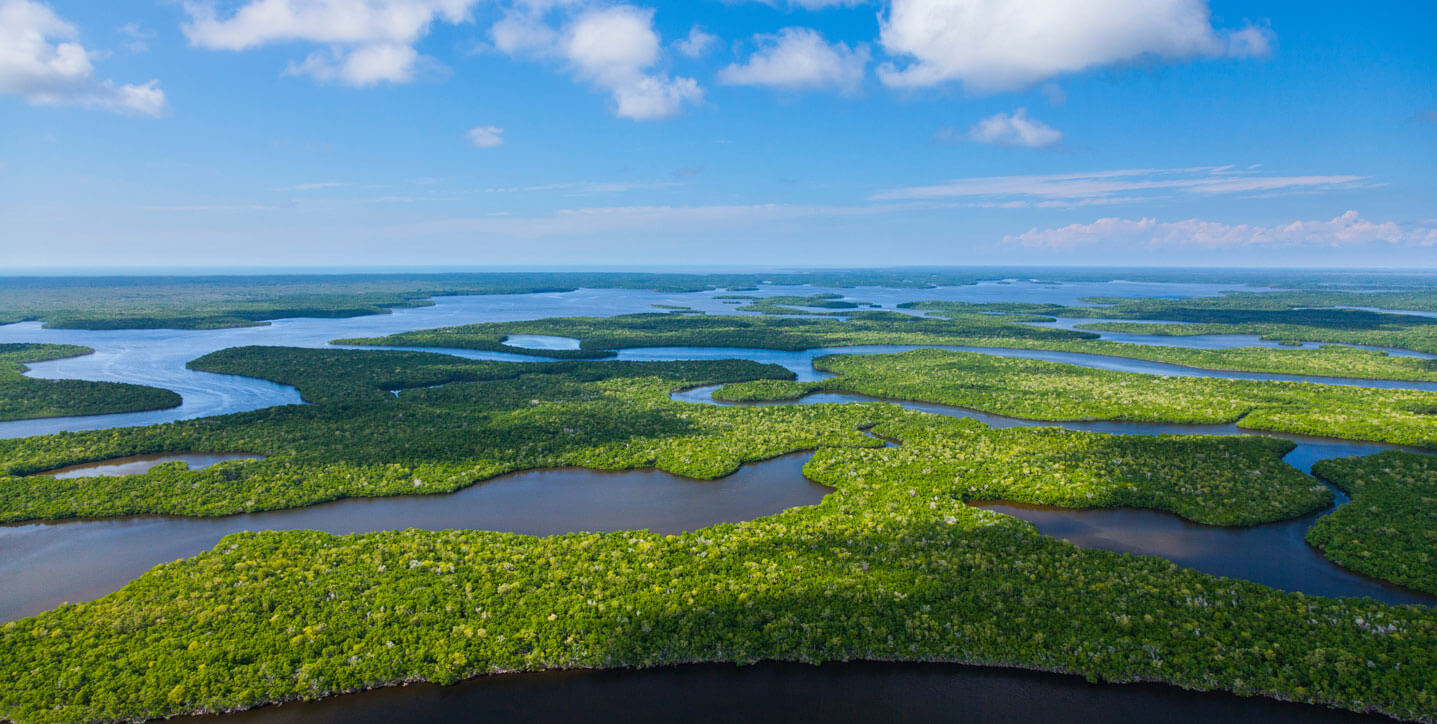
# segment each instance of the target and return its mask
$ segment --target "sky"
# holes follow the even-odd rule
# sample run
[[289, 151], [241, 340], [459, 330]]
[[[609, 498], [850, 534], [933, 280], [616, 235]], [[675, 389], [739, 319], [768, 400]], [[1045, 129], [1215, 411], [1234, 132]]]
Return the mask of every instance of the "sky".
[[1437, 262], [1437, 5], [1425, 2], [1162, 0], [699, 0], [664, 2], [568, 0], [0, 0], [0, 269], [333, 267], [467, 269], [522, 267], [1060, 265], [1435, 268]]

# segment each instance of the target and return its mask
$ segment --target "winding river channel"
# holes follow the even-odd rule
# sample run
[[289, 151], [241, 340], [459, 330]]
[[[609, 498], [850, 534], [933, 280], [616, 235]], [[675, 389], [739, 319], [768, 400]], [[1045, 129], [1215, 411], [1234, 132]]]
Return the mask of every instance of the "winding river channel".
[[[720, 481], [698, 482], [656, 471], [537, 470], [508, 475], [447, 495], [345, 500], [308, 508], [211, 519], [155, 516], [0, 526], [0, 621], [33, 615], [65, 601], [89, 600], [114, 590], [155, 565], [202, 552], [230, 533], [249, 530], [315, 529], [340, 534], [403, 528], [479, 528], [537, 535], [644, 528], [667, 533], [750, 519], [821, 500], [828, 490], [802, 477], [806, 453], [749, 465]], [[902, 702], [901, 717], [887, 706], [872, 716], [903, 720], [929, 720], [965, 710], [978, 720], [1035, 719], [1076, 722], [1097, 710], [1184, 721], [1258, 717], [1276, 721], [1351, 721], [1357, 716], [1308, 707], [1181, 691], [1167, 686], [1096, 686], [1071, 677], [946, 665], [848, 664], [817, 667], [771, 664], [756, 667], [696, 666], [649, 672], [570, 672], [492, 677], [451, 687], [416, 686], [351, 695], [311, 704], [272, 707], [225, 718], [266, 721], [386, 721], [420, 712], [427, 721], [470, 721], [482, 712], [528, 720], [553, 720], [568, 713], [621, 712], [626, 721], [660, 718], [665, 706], [716, 713], [713, 721], [785, 712], [853, 712], [886, 700]], [[31, 365], [31, 376], [131, 382], [174, 389], [185, 401], [178, 408], [142, 413], [2, 422], [0, 438], [150, 424], [301, 402], [295, 389], [266, 381], [186, 370], [185, 362], [218, 349], [251, 344], [320, 347], [334, 339], [478, 322], [647, 312], [664, 303], [715, 313], [733, 313], [716, 292], [671, 294], [626, 290], [581, 290], [564, 293], [438, 298], [435, 305], [352, 319], [290, 319], [259, 327], [218, 330], [47, 330], [32, 322], [0, 326], [0, 342], [68, 343], [93, 347], [94, 355]], [[1433, 597], [1368, 579], [1337, 567], [1308, 547], [1302, 537], [1317, 516], [1240, 529], [1197, 525], [1163, 512], [1124, 509], [1079, 511], [987, 501], [982, 507], [1029, 520], [1041, 531], [1085, 547], [1159, 556], [1198, 570], [1322, 596], [1367, 596], [1394, 604], [1433, 604]], [[833, 292], [888, 308], [914, 300], [1072, 302], [1087, 296], [1197, 296], [1217, 293], [1227, 286], [1125, 283], [1048, 285], [1017, 282], [922, 290], [765, 287], [763, 295]], [[1437, 390], [1437, 384], [1213, 371], [1111, 356], [1044, 351], [949, 347], [969, 351], [1152, 374]], [[720, 348], [655, 348], [622, 350], [617, 360], [747, 359], [783, 365], [807, 381], [824, 377], [811, 363], [822, 355], [899, 352], [915, 347], [881, 345], [786, 351]], [[1106, 422], [1033, 422], [933, 404], [902, 402], [910, 409], [975, 419], [996, 427], [1046, 425], [1117, 434], [1252, 434], [1230, 425], [1201, 426]], [[1298, 444], [1285, 460], [1306, 473], [1318, 459], [1368, 454], [1394, 446], [1282, 435]], [[1255, 337], [1155, 337], [1104, 333], [1113, 341], [1207, 348], [1253, 345]], [[68, 474], [127, 474], [164, 460], [106, 461], [132, 468], [64, 471]], [[543, 361], [530, 355], [433, 349], [471, 359]], [[790, 404], [873, 401], [858, 395], [820, 393]], [[510, 339], [515, 346], [568, 348], [574, 342], [560, 338]], [[712, 405], [712, 386], [674, 393], [675, 400]], [[220, 461], [171, 456], [197, 467]], [[1094, 320], [1061, 320], [1056, 326], [1068, 327]], [[737, 686], [747, 701], [734, 701]]]

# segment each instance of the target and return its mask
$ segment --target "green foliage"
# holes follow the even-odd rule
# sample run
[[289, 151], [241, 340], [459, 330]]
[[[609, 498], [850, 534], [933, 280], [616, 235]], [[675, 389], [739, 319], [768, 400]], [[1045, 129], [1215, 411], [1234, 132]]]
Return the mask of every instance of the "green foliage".
[[1437, 310], [1437, 295], [1430, 291], [1389, 293], [1302, 292], [1254, 294], [1250, 293], [1191, 299], [1100, 299], [1112, 306], [1069, 308], [1052, 312], [1060, 316], [1123, 319], [1155, 319], [1184, 324], [1146, 323], [1101, 323], [1085, 325], [1084, 329], [1175, 336], [1218, 334], [1253, 334], [1282, 343], [1325, 342], [1379, 346], [1437, 353], [1437, 318], [1331, 307], [1349, 306], [1388, 309]]
[[199, 329], [256, 325], [271, 319], [290, 317], [344, 317], [386, 313], [395, 308], [429, 304], [433, 296], [569, 291], [580, 288], [650, 290], [668, 292], [691, 292], [717, 288], [756, 287], [760, 283], [846, 287], [865, 285], [901, 287], [972, 284], [993, 273], [931, 270], [833, 270], [763, 274], [556, 273], [369, 274], [363, 275], [275, 275], [187, 277], [0, 277], [0, 323], [42, 319], [49, 327], [87, 329], [180, 328]]
[[[909, 344], [958, 345], [1020, 343], [1026, 340], [1074, 340], [1095, 336], [1087, 333], [1035, 328], [1012, 323], [1009, 318], [977, 313], [957, 319], [922, 318], [886, 311], [857, 311], [846, 320], [827, 318], [786, 318], [710, 315], [695, 317], [660, 314], [640, 314], [598, 318], [578, 317], [467, 325], [401, 333], [385, 337], [335, 340], [339, 343], [361, 345], [450, 347], [557, 357], [614, 355], [617, 349], [645, 347], [690, 346], [778, 349], [795, 351], [826, 346], [866, 344]], [[581, 350], [518, 349], [501, 344], [505, 337], [521, 333], [579, 338]]]
[[50, 417], [133, 412], [177, 407], [182, 401], [181, 396], [170, 390], [134, 384], [75, 380], [46, 380], [23, 376], [27, 363], [85, 355], [94, 352], [90, 348], [71, 345], [37, 344], [0, 344], [0, 421]]
[[818, 390], [845, 391], [880, 397], [941, 403], [1034, 420], [1115, 420], [1204, 424], [1235, 423], [1246, 429], [1373, 441], [1437, 448], [1437, 417], [1428, 412], [1437, 406], [1437, 393], [1290, 382], [1265, 382], [1193, 377], [1174, 377], [1102, 370], [1052, 362], [937, 350], [919, 350], [893, 355], [836, 355], [815, 359], [815, 367], [840, 376], [815, 382], [734, 383], [718, 390], [716, 398], [741, 401], [791, 399]]
[[[1437, 380], [1437, 360], [1393, 356], [1384, 351], [1361, 349], [1334, 344], [1314, 349], [1276, 349], [1260, 347], [1205, 349], [1141, 345], [1102, 340], [1085, 340], [1043, 344], [1041, 348], [1150, 360], [1204, 369], [1321, 376], [1424, 381]], [[990, 312], [1055, 316], [1101, 317], [1123, 314], [1160, 316], [1180, 315], [1178, 303], [1198, 303], [1194, 300], [1128, 300], [1106, 299], [1116, 307], [1072, 307], [1016, 303], [975, 304], [942, 302], [924, 302], [899, 305], [945, 315], [972, 315], [986, 309]], [[1118, 323], [1081, 324], [1083, 330], [1178, 336], [1208, 334], [1268, 334], [1263, 327], [1199, 324]], [[1353, 333], [1359, 336], [1342, 336], [1329, 329], [1291, 326], [1291, 334], [1265, 337], [1296, 343], [1308, 340], [1418, 349], [1425, 343], [1407, 338], [1380, 340], [1371, 335], [1388, 333], [1370, 330]], [[1309, 319], [1341, 317], [1352, 314], [1381, 317], [1402, 327], [1413, 316], [1384, 315], [1340, 310], [1310, 310]], [[1416, 328], [1430, 331], [1437, 331], [1437, 327], [1419, 324]], [[1263, 298], [1270, 295], [1246, 295], [1241, 298]], [[1220, 316], [1221, 311], [1201, 313]], [[1020, 346], [1010, 343], [997, 346]]]
[[[1437, 361], [1391, 356], [1384, 352], [1332, 345], [1310, 350], [1282, 350], [1256, 347], [1209, 350], [1127, 344], [1098, 340], [1090, 333], [1032, 327], [1022, 323], [1042, 319], [1028, 311], [1052, 311], [1050, 305], [1002, 304], [1000, 314], [976, 311], [985, 306], [960, 303], [912, 303], [903, 306], [933, 310], [943, 318], [923, 318], [882, 311], [855, 311], [846, 319], [782, 318], [711, 315], [683, 319], [655, 313], [602, 318], [554, 318], [521, 322], [489, 323], [406, 332], [385, 337], [335, 340], [343, 344], [464, 348], [562, 358], [590, 358], [612, 356], [617, 349], [662, 346], [763, 348], [795, 351], [817, 347], [868, 344], [968, 346], [1065, 351], [1149, 360], [1205, 369], [1400, 380], [1437, 380]], [[502, 343], [511, 334], [535, 334], [579, 338], [580, 350], [519, 349]]]
[[1437, 462], [1429, 456], [1390, 451], [1371, 456], [1317, 461], [1313, 472], [1352, 496], [1352, 500], [1318, 521], [1308, 532], [1306, 540], [1334, 561], [1357, 572], [1437, 595]]
[[[170, 424], [0, 441], [0, 521], [156, 513], [209, 516], [310, 505], [346, 497], [450, 492], [497, 475], [527, 469], [575, 465], [601, 469], [655, 468], [708, 480], [729, 474], [746, 462], [825, 445], [882, 445], [858, 430], [882, 418], [883, 408], [865, 407], [737, 409], [672, 402], [671, 389], [733, 380], [792, 375], [784, 368], [745, 361], [649, 363], [555, 363], [539, 364], [475, 362], [429, 353], [248, 347], [223, 350], [193, 362], [195, 369], [262, 377], [296, 386], [310, 403]], [[63, 479], [28, 475], [62, 466], [129, 455], [175, 451], [250, 452], [266, 456], [264, 460], [224, 463], [199, 471], [164, 465], [134, 476]]]
[[[1186, 570], [1160, 559], [1085, 550], [1041, 535], [1028, 523], [966, 505], [969, 496], [1026, 495], [1102, 505], [1155, 502], [1200, 515], [1223, 497], [1293, 493], [1312, 482], [1277, 473], [1279, 446], [1260, 440], [1114, 437], [1034, 429], [991, 431], [975, 423], [875, 407], [891, 417], [874, 432], [903, 442], [896, 448], [825, 448], [816, 453], [804, 473], [836, 490], [821, 503], [742, 524], [726, 524], [670, 537], [637, 532], [534, 537], [478, 531], [399, 531], [342, 537], [306, 531], [234, 534], [206, 554], [158, 567], [113, 595], [0, 627], [0, 715], [23, 724], [155, 717], [195, 711], [217, 711], [421, 679], [445, 683], [484, 673], [564, 667], [652, 666], [697, 661], [878, 659], [969, 662], [1081, 673], [1096, 681], [1164, 681], [1195, 689], [1223, 689], [1422, 719], [1437, 717], [1437, 613], [1430, 608], [1389, 606], [1368, 600], [1313, 598]], [[1243, 472], [1256, 466], [1264, 490], [1244, 491]], [[1162, 490], [1176, 473], [1187, 488]]]
[[[751, 301], [747, 304], [737, 307], [735, 311], [785, 315], [792, 314], [814, 314], [813, 309], [849, 310], [860, 308], [861, 304], [842, 300], [842, 294], [823, 293], [806, 296], [784, 296], [754, 297], [736, 296], [719, 298], [745, 299]], [[798, 309], [794, 307], [805, 307], [810, 309]]]
[[[593, 288], [686, 292], [722, 288], [734, 291], [755, 291], [766, 285], [805, 285], [844, 288], [868, 286], [911, 288], [960, 285], [1035, 274], [1035, 269], [974, 269], [896, 268], [724, 274], [588, 273], [580, 272], [328, 275], [271, 275], [186, 277], [0, 277], [0, 323], [39, 319], [54, 327], [94, 329], [147, 328], [205, 328], [247, 326], [282, 317], [303, 316], [331, 317], [383, 313], [393, 308], [426, 304], [434, 296], [468, 294], [509, 294]], [[1336, 283], [1347, 287], [1410, 288], [1415, 291], [1356, 295], [1330, 292], [1302, 292], [1324, 301], [1342, 298], [1341, 304], [1437, 310], [1430, 291], [1431, 275], [1364, 275], [1271, 271], [1123, 270], [1122, 277], [1130, 280], [1185, 283], [1198, 282], [1294, 288], [1317, 288]], [[1114, 277], [1110, 270], [1041, 269], [1045, 282], [1108, 282]]]

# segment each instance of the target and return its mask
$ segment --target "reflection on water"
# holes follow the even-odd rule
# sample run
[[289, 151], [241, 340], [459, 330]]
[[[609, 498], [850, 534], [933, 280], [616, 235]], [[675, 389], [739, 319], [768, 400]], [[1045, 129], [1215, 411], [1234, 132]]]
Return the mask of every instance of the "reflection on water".
[[695, 481], [655, 470], [605, 472], [576, 468], [530, 471], [503, 476], [448, 495], [408, 496], [346, 500], [304, 508], [216, 518], [141, 517], [0, 526], [0, 622], [36, 614], [62, 603], [89, 600], [116, 590], [153, 566], [208, 551], [226, 534], [257, 530], [319, 530], [337, 534], [403, 529], [485, 529], [535, 535], [641, 529], [670, 534], [726, 522], [746, 521], [797, 506], [817, 504], [829, 490], [802, 477], [801, 469], [809, 454], [794, 454], [743, 467], [731, 476], [712, 481]]
[[63, 479], [102, 476], [123, 476], [143, 473], [161, 464], [172, 462], [183, 462], [191, 470], [203, 469], [224, 461], [262, 459], [262, 456], [245, 453], [180, 453], [172, 454], [139, 455], [69, 466], [37, 474]]
[[[1373, 719], [1326, 709], [1218, 694], [1200, 694], [1158, 685], [1091, 685], [1075, 677], [939, 664], [854, 663], [813, 666], [771, 663], [748, 667], [707, 665], [640, 671], [560, 672], [487, 677], [449, 687], [416, 685], [229, 715], [226, 720], [283, 723], [510, 720], [515, 721], [700, 721], [800, 720], [1089, 722], [1100, 716], [1117, 720], [1351, 722]], [[804, 479], [799, 471], [806, 456], [790, 456], [745, 468], [717, 482], [695, 482], [651, 471], [604, 473], [576, 469], [519, 473], [449, 495], [343, 501], [309, 508], [215, 519], [151, 517], [0, 526], [0, 621], [33, 614], [67, 600], [86, 600], [114, 590], [154, 565], [208, 550], [225, 534], [247, 530], [317, 529], [340, 534], [398, 528], [480, 528], [542, 535], [577, 530], [653, 529], [664, 533], [747, 519], [819, 501], [827, 490]], [[176, 390], [185, 399], [180, 408], [142, 413], [0, 423], [0, 438], [150, 424], [301, 402], [294, 388], [254, 379], [189, 371], [184, 363], [215, 350], [242, 345], [326, 346], [329, 340], [480, 322], [651, 312], [655, 304], [686, 306], [712, 313], [734, 313], [714, 292], [679, 294], [623, 290], [583, 290], [561, 293], [436, 298], [436, 305], [361, 318], [280, 320], [268, 326], [222, 330], [45, 330], [33, 322], [0, 326], [0, 342], [68, 343], [93, 347], [95, 355], [30, 365], [32, 377], [131, 382]], [[1005, 503], [990, 508], [1034, 520], [1044, 532], [1093, 547], [1154, 553], [1197, 568], [1325, 595], [1367, 595], [1394, 602], [1409, 594], [1346, 573], [1316, 556], [1301, 539], [1311, 518], [1242, 530], [1202, 527], [1151, 511], [1060, 511]], [[1015, 301], [1073, 305], [1086, 296], [1179, 297], [1215, 295], [1233, 285], [1113, 283], [1043, 284], [1005, 282], [933, 289], [763, 287], [761, 295], [803, 295], [831, 291], [888, 308], [905, 301]], [[902, 351], [910, 346], [791, 351], [687, 348], [625, 350], [618, 359], [745, 359], [781, 364], [808, 380], [824, 377], [810, 365], [821, 354]], [[1236, 433], [1234, 426], [1134, 425], [1123, 423], [1037, 423], [936, 405], [904, 403], [905, 407], [978, 419], [996, 427], [1042, 424], [1117, 433]], [[974, 349], [1116, 370], [1247, 379], [1294, 379], [1290, 376], [1214, 372], [1094, 355]], [[1372, 452], [1385, 446], [1301, 439], [1287, 460], [1305, 471], [1318, 458]], [[1216, 348], [1268, 344], [1247, 336], [1178, 338], [1106, 333], [1103, 338], [1132, 343]], [[509, 344], [563, 350], [577, 347], [571, 339], [514, 336]], [[1432, 384], [1305, 378], [1322, 383], [1436, 389]], [[528, 355], [455, 351], [475, 359], [543, 361]], [[677, 393], [675, 399], [710, 403], [711, 387]], [[802, 403], [865, 401], [858, 395], [821, 394]]]
[[[1155, 555], [1210, 574], [1244, 579], [1285, 590], [1323, 596], [1368, 596], [1391, 604], [1434, 603], [1436, 597], [1373, 580], [1339, 567], [1307, 544], [1304, 534], [1320, 514], [1247, 528], [1230, 528], [1196, 524], [1164, 512], [1133, 509], [1069, 509], [1000, 501], [984, 501], [971, 504], [1033, 522], [1043, 534], [1067, 540], [1081, 547], [1144, 555]], [[1050, 422], [1026, 420], [938, 404], [888, 400], [855, 394], [819, 393], [792, 402], [742, 403], [759, 405], [882, 402], [895, 402], [906, 409], [977, 420], [995, 428], [1054, 426], [1067, 429], [1114, 434], [1188, 434], [1221, 435], [1254, 434], [1231, 425], [1188, 425], [1101, 421]], [[1431, 452], [1391, 445], [1280, 434], [1270, 434], [1297, 443], [1283, 460], [1310, 475], [1313, 463], [1320, 459], [1366, 455], [1389, 449]], [[675, 392], [671, 398], [694, 403], [733, 404], [714, 400], [712, 394], [719, 384]], [[1338, 505], [1349, 499], [1336, 491]]]
[[1319, 596], [1365, 596], [1391, 604], [1433, 604], [1435, 597], [1369, 579], [1333, 564], [1305, 542], [1304, 535], [1318, 515], [1245, 528], [1200, 525], [1163, 512], [1134, 509], [1077, 510], [1000, 501], [996, 502], [973, 502], [975, 506], [1017, 517], [1035, 524], [1040, 532], [1086, 548], [1162, 557], [1180, 565], [1214, 575], [1239, 578], [1290, 591]]
[[1217, 693], [1199, 693], [1159, 684], [1090, 684], [1080, 677], [955, 664], [858, 662], [813, 665], [769, 662], [748, 666], [707, 664], [637, 670], [559, 671], [481, 677], [445, 687], [422, 684], [371, 691], [318, 701], [266, 707], [236, 714], [192, 718], [186, 721], [243, 724], [389, 724], [400, 720], [450, 724], [477, 722], [577, 722], [634, 724], [681, 721], [702, 724], [762, 722], [933, 722], [1087, 724], [1094, 721], [1199, 723], [1224, 722], [1263, 722], [1267, 724], [1335, 724], [1391, 720], [1319, 707]]
[[522, 334], [520, 335], [509, 335], [501, 342], [505, 345], [518, 348], [542, 350], [580, 350], [580, 340], [568, 337], [541, 335]]
[[[179, 408], [139, 413], [0, 422], [0, 438], [145, 425], [299, 403], [299, 395], [292, 387], [255, 379], [187, 370], [184, 363], [216, 350], [245, 345], [323, 347], [336, 338], [381, 336], [405, 331], [486, 322], [517, 321], [566, 316], [603, 316], [652, 312], [655, 305], [686, 306], [712, 314], [734, 314], [733, 308], [717, 298], [727, 291], [677, 293], [614, 289], [582, 289], [570, 292], [436, 297], [433, 306], [397, 309], [393, 313], [341, 319], [282, 319], [263, 326], [210, 330], [84, 330], [44, 329], [35, 321], [0, 326], [0, 343], [23, 342], [74, 344], [95, 348], [94, 355], [31, 364], [28, 374], [38, 378], [127, 382], [168, 388], [182, 394], [183, 402]], [[1233, 285], [1201, 284], [1154, 284], [1117, 281], [1106, 283], [1036, 284], [1025, 282], [917, 289], [861, 288], [836, 290], [816, 287], [764, 285], [758, 295], [804, 295], [829, 292], [891, 308], [906, 301], [1018, 301], [1069, 304], [1088, 296], [1181, 297], [1216, 295]], [[466, 357], [520, 361], [544, 361], [529, 355], [465, 353]], [[806, 363], [795, 361], [790, 368], [808, 370]]]

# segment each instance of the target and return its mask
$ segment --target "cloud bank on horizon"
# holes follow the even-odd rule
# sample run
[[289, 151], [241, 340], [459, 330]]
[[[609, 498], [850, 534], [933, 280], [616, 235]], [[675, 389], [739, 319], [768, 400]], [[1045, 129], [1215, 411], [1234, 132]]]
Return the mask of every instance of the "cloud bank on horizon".
[[[1424, 262], [1437, 237], [1437, 214], [1422, 202], [1434, 171], [1412, 160], [1433, 149], [1433, 70], [1419, 33], [1357, 22], [1324, 24], [1302, 8], [1273, 7], [1265, 18], [1230, 0], [740, 0], [709, 4], [629, 0], [180, 0], [97, 7], [77, 0], [0, 0], [0, 112], [52, 146], [0, 142], [0, 181], [18, 186], [3, 210], [15, 232], [51, 239], [55, 262], [88, 252], [100, 259], [174, 259], [178, 238], [212, 239], [190, 262], [239, 263], [245, 255], [224, 245], [246, 233], [258, 258], [309, 243], [317, 256], [343, 238], [370, 238], [366, 259], [381, 263], [380, 236], [421, 242], [432, 253], [511, 263], [639, 261], [682, 249], [694, 263], [726, 261], [703, 241], [723, 232], [753, 235], [753, 252], [790, 264], [823, 247], [861, 261], [868, 240], [881, 239], [901, 262], [970, 263], [1019, 261], [1027, 255], [1162, 262], [1170, 251], [1206, 252], [1214, 263], [1282, 261], [1264, 249], [1312, 248], [1317, 262], [1339, 264], [1357, 257], [1330, 250], [1377, 249], [1396, 263]], [[109, 128], [148, 150], [149, 179], [120, 172], [125, 153], [95, 146], [70, 152], [55, 132], [105, 134]], [[180, 180], [201, 136], [247, 138], [251, 152], [215, 152], [213, 177]], [[59, 190], [98, 177], [111, 181], [87, 199]], [[165, 125], [178, 126], [188, 148], [167, 151]], [[571, 202], [594, 194], [627, 197], [607, 205]], [[562, 240], [525, 248], [503, 243], [518, 238]], [[20, 168], [49, 180], [18, 188]], [[1355, 40], [1342, 58], [1330, 58], [1334, 40]], [[34, 249], [20, 263], [46, 264], [46, 249]], [[231, 100], [209, 91], [234, 88]]]

